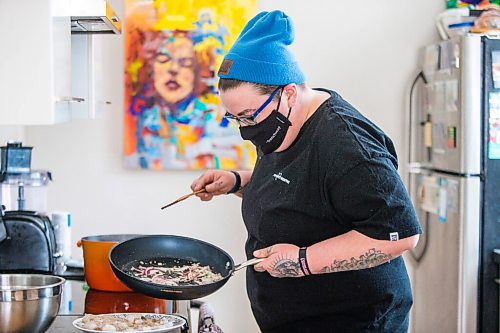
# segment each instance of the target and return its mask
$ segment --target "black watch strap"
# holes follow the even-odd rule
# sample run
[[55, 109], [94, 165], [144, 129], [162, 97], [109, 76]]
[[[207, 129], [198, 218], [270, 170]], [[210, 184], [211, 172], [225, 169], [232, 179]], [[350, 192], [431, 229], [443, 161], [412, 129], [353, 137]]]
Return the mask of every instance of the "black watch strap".
[[225, 194], [230, 194], [235, 193], [239, 191], [241, 187], [241, 177], [239, 173], [235, 171], [229, 171], [235, 175], [236, 179], [234, 186]]
[[307, 260], [306, 252], [307, 248], [305, 247], [301, 247], [299, 250], [299, 259], [298, 257], [300, 267], [304, 275], [306, 276], [311, 274]]

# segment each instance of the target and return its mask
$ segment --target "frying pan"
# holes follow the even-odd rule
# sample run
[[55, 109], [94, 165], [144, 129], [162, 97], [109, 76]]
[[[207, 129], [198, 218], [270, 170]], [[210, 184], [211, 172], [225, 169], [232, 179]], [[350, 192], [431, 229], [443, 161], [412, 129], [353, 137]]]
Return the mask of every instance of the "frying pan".
[[[247, 266], [255, 264], [263, 260], [255, 258], [235, 266], [232, 258], [223, 250], [209, 243], [199, 240], [182, 236], [168, 235], [151, 235], [127, 240], [116, 245], [110, 250], [109, 259], [112, 269], [117, 277], [132, 290], [152, 297], [171, 300], [190, 300], [206, 296], [216, 291], [225, 284], [235, 271]], [[139, 261], [149, 261], [154, 260], [164, 263], [168, 266], [178, 265], [179, 260], [197, 262], [204, 266], [209, 265], [215, 273], [219, 273], [224, 277], [220, 280], [209, 284], [181, 286], [168, 286], [147, 282], [128, 274], [133, 264]]]

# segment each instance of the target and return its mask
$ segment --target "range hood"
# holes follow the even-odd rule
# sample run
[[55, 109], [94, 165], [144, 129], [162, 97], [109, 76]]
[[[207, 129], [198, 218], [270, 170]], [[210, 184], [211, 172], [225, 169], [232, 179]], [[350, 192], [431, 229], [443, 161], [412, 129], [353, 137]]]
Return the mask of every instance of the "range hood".
[[121, 21], [109, 4], [107, 0], [71, 0], [71, 34], [121, 34]]

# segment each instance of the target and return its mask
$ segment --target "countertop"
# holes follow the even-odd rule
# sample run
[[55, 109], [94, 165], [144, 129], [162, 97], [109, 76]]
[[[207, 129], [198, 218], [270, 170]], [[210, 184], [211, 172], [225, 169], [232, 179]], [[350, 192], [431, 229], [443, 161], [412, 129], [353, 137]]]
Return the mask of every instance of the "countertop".
[[[83, 333], [74, 327], [72, 323], [75, 320], [82, 317], [82, 315], [58, 315], [52, 324], [49, 328], [45, 333]], [[197, 317], [198, 313], [198, 310], [195, 310], [194, 313]], [[190, 332], [195, 332], [194, 330]]]
[[76, 315], [58, 315], [46, 333], [81, 333], [81, 331], [73, 327], [72, 322], [77, 319], [81, 317], [82, 316]]
[[[86, 283], [81, 281], [68, 279], [63, 286], [62, 298], [59, 313], [52, 324], [46, 332], [49, 333], [81, 333], [81, 331], [75, 328], [72, 324], [73, 321], [83, 316], [85, 312], [96, 314], [102, 313], [125, 312], [145, 312], [168, 313], [180, 314], [188, 320], [188, 324], [197, 327], [197, 320], [199, 317], [199, 308], [203, 302], [197, 301], [170, 301], [151, 298], [141, 294], [130, 292], [106, 292], [89, 289]], [[192, 324], [191, 318], [196, 318]]]

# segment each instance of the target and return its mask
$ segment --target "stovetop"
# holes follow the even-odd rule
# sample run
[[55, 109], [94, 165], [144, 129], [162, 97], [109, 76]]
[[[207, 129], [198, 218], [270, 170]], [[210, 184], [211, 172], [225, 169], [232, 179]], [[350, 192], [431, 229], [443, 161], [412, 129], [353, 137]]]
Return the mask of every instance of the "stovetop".
[[183, 330], [178, 330], [178, 332], [185, 333], [194, 333], [196, 329], [192, 329], [191, 320], [191, 313], [192, 309], [190, 301], [175, 301], [152, 298], [135, 292], [107, 292], [90, 289], [84, 281], [72, 280], [67, 279], [64, 285], [63, 290], [61, 304], [58, 316], [47, 332], [48, 333], [63, 333], [81, 332], [72, 326], [73, 320], [82, 317], [84, 313], [89, 314], [118, 313], [132, 312], [151, 313], [175, 314], [183, 317], [188, 322], [188, 328]]

